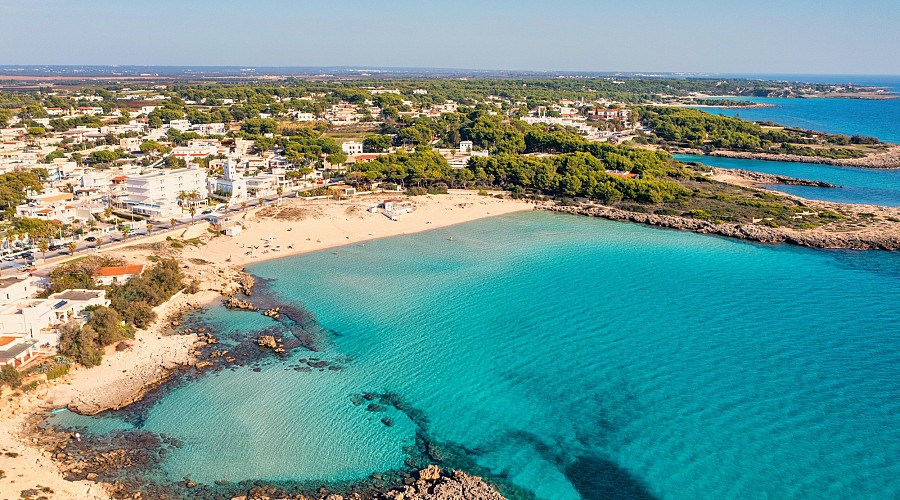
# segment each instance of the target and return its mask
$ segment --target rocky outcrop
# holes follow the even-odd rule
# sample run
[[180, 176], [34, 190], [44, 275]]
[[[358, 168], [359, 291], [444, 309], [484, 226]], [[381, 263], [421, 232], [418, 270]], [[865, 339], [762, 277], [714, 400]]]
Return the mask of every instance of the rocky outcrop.
[[632, 222], [666, 228], [685, 230], [706, 234], [713, 234], [763, 243], [783, 243], [816, 248], [835, 248], [896, 250], [900, 249], [900, 237], [895, 233], [872, 232], [868, 233], [831, 233], [819, 230], [796, 230], [750, 224], [718, 223], [710, 221], [679, 216], [663, 215], [628, 211], [606, 206], [570, 206], [546, 205], [540, 208], [550, 211], [603, 218], [611, 220]]
[[277, 353], [284, 353], [285, 349], [281, 338], [277, 339], [271, 335], [263, 335], [257, 339], [257, 344], [261, 347], [273, 349]]
[[265, 347], [274, 349], [277, 347], [277, 343], [275, 337], [270, 335], [265, 335], [257, 338], [257, 344], [262, 347]]
[[255, 283], [255, 278], [251, 275], [245, 272], [241, 272], [238, 281], [242, 291], [244, 295], [249, 297], [252, 293], [252, 289]]
[[225, 302], [225, 306], [230, 309], [236, 309], [254, 311], [260, 310], [254, 306], [249, 302], [232, 296], [227, 298]]
[[719, 168], [714, 167], [712, 170], [713, 174], [718, 175], [722, 174], [729, 175], [749, 180], [757, 184], [773, 184], [790, 185], [835, 188], [839, 186], [822, 181], [811, 180], [746, 170]]
[[504, 500], [503, 496], [479, 477], [470, 475], [460, 471], [453, 471], [448, 474], [443, 473], [437, 465], [432, 465], [420, 471], [417, 478], [410, 481], [405, 487], [380, 494], [375, 498], [387, 500]]
[[280, 309], [279, 307], [275, 307], [275, 308], [268, 309], [263, 313], [264, 315], [273, 319], [278, 320], [280, 317], [280, 312], [279, 314]]
[[[707, 155], [711, 156], [744, 159], [789, 162], [796, 162], [865, 168], [885, 169], [900, 168], [900, 146], [891, 146], [882, 152], [870, 154], [862, 158], [838, 159], [810, 156], [804, 156], [787, 154], [759, 153], [720, 150], [712, 151]], [[689, 154], [704, 154], [701, 152], [693, 149]]]

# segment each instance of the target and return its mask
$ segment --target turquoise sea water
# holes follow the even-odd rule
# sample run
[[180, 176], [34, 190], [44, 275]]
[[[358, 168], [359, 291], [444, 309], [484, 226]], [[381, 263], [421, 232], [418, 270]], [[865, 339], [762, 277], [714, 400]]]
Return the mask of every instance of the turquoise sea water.
[[[168, 392], [136, 422], [118, 411], [94, 418], [62, 413], [53, 418], [61, 425], [83, 425], [97, 433], [124, 427], [164, 433], [185, 442], [164, 460], [153, 481], [177, 481], [186, 475], [203, 484], [248, 479], [328, 480], [364, 478], [373, 472], [403, 466], [405, 446], [415, 443], [416, 426], [427, 420], [429, 438], [456, 446], [497, 477], [548, 499], [643, 498], [895, 498], [900, 496], [900, 326], [896, 296], [900, 289], [900, 254], [884, 252], [821, 251], [744, 243], [714, 237], [540, 211], [488, 219], [440, 230], [261, 263], [249, 270], [268, 281], [262, 290], [277, 302], [310, 310], [324, 329], [317, 334], [318, 358], [336, 362], [344, 369], [301, 372], [291, 368], [312, 355], [300, 349], [284, 361], [270, 355], [254, 372], [249, 366], [205, 376]], [[275, 322], [254, 313], [213, 308], [201, 316], [222, 337], [251, 338]], [[374, 413], [353, 397], [367, 391], [395, 393], [422, 414], [390, 408]]]
[[[900, 99], [884, 100], [815, 98], [749, 98], [741, 97], [736, 99], [752, 101], [772, 105], [772, 107], [742, 109], [738, 108], [702, 108], [712, 113], [730, 116], [737, 116], [743, 119], [753, 121], [770, 121], [785, 125], [827, 132], [876, 137], [885, 142], [900, 143]], [[884, 87], [896, 93], [900, 93], [900, 77], [888, 77], [873, 78], [844, 76], [830, 82], [851, 82], [858, 85], [871, 85]], [[810, 81], [809, 78], [799, 76], [790, 80]]]
[[778, 162], [691, 155], [675, 155], [675, 159], [686, 162], [697, 162], [716, 167], [741, 169], [828, 182], [840, 186], [840, 189], [805, 186], [778, 185], [772, 187], [777, 190], [810, 199], [844, 203], [865, 204], [874, 204], [888, 206], [900, 206], [900, 169], [868, 169], [793, 162]]

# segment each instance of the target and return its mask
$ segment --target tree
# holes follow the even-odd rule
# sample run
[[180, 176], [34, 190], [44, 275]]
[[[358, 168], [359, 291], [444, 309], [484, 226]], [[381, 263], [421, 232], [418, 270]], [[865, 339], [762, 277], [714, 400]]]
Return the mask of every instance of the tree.
[[131, 230], [130, 226], [124, 225], [120, 228], [120, 232], [122, 233], [124, 239], [128, 240], [127, 239], [129, 235]]
[[112, 216], [113, 210], [112, 208], [108, 206], [108, 207], [105, 208], [103, 212], [104, 216], [104, 219], [108, 219]]
[[107, 346], [129, 335], [130, 332], [123, 328], [122, 320], [118, 312], [112, 308], [100, 306], [89, 312], [89, 318], [86, 325], [91, 327], [97, 334], [97, 342], [99, 346]]
[[165, 160], [166, 166], [173, 169], [182, 168], [186, 168], [187, 164], [186, 160], [172, 155], [168, 155]]
[[59, 352], [64, 355], [70, 357], [75, 361], [88, 367], [99, 365], [102, 361], [103, 353], [97, 346], [97, 332], [91, 327], [87, 325], [80, 328], [76, 321], [71, 321], [59, 327], [60, 337], [60, 341]]
[[170, 224], [172, 228], [176, 227], [178, 220], [175, 218], [171, 218], [170, 220]]
[[43, 239], [38, 242], [37, 248], [42, 252], [42, 257], [46, 262], [46, 253], [49, 249], [49, 242], [45, 239]]
[[365, 151], [371, 153], [378, 153], [383, 152], [391, 147], [392, 143], [392, 137], [389, 135], [371, 135], [363, 138], [363, 146]]
[[74, 255], [74, 254], [77, 249], [77, 243], [73, 241], [67, 244], [67, 247], [70, 253], [70, 255]]
[[190, 205], [188, 210], [191, 216], [191, 222], [193, 225], [194, 221], [194, 217], [196, 212], [196, 208], [193, 204], [191, 205]]
[[148, 233], [149, 234], [147, 235], [152, 234], [153, 227], [153, 223], [152, 222], [148, 222], [146, 225]]
[[328, 162], [335, 165], [339, 165], [344, 163], [348, 160], [348, 156], [342, 152], [338, 152], [329, 155], [325, 158]]
[[168, 152], [168, 148], [163, 145], [157, 141], [153, 140], [149, 140], [140, 144], [139, 148], [143, 153], [150, 154], [154, 156]]
[[96, 248], [100, 248], [103, 242], [103, 236], [97, 236], [96, 239]]

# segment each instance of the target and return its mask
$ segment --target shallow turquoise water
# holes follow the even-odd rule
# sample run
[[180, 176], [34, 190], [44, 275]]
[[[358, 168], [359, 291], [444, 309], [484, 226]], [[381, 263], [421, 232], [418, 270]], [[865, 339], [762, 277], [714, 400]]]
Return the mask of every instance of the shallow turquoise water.
[[[376, 414], [352, 403], [350, 395], [366, 391], [394, 391], [428, 416], [432, 437], [464, 446], [478, 463], [542, 498], [892, 498], [900, 496], [900, 328], [896, 295], [900, 290], [900, 254], [883, 252], [820, 251], [749, 244], [720, 238], [572, 216], [535, 212], [494, 218], [441, 230], [257, 264], [249, 270], [266, 279], [279, 302], [306, 306], [331, 333], [322, 342], [321, 358], [343, 362], [344, 370], [302, 373], [287, 369], [293, 362], [270, 361], [258, 373], [246, 368], [208, 376], [172, 391], [150, 410], [141, 428], [181, 438], [186, 444], [164, 462], [160, 480], [179, 481], [186, 473], [199, 482], [248, 479], [353, 479], [403, 464], [402, 447], [414, 441], [414, 424], [396, 409]], [[260, 315], [215, 307], [204, 316], [220, 332], [254, 332], [273, 323]], [[87, 418], [61, 413], [55, 421], [104, 431], [116, 414]], [[392, 428], [379, 422], [386, 413], [397, 422]]]
[[827, 182], [840, 186], [840, 189], [805, 186], [777, 185], [771, 187], [777, 190], [810, 199], [844, 203], [863, 204], [874, 204], [886, 206], [900, 206], [900, 169], [866, 169], [794, 162], [779, 162], [691, 155], [674, 155], [675, 159], [685, 162], [697, 162], [716, 167], [741, 169]]

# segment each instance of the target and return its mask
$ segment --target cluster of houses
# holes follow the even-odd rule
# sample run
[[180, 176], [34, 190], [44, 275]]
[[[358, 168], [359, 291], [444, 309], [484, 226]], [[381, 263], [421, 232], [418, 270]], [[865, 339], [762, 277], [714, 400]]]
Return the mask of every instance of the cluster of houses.
[[[72, 289], [52, 294], [44, 298], [35, 298], [49, 283], [49, 272], [45, 271], [39, 274], [13, 276], [0, 278], [0, 367], [9, 365], [17, 368], [27, 364], [40, 355], [53, 353], [58, 349], [60, 338], [60, 326], [71, 322], [84, 323], [86, 319], [85, 310], [93, 306], [110, 306], [104, 289]], [[143, 272], [143, 265], [129, 265], [112, 267], [101, 267], [93, 277], [98, 286], [123, 282]]]
[[[117, 227], [101, 223], [110, 209], [122, 219], [154, 219], [168, 222], [171, 218], [185, 219], [189, 213], [203, 212], [210, 202], [239, 205], [258, 197], [269, 197], [326, 184], [324, 179], [355, 164], [373, 161], [385, 153], [366, 152], [361, 141], [345, 141], [341, 146], [348, 159], [345, 164], [331, 165], [323, 155], [321, 163], [324, 168], [307, 173], [291, 172], [291, 164], [278, 149], [257, 150], [252, 140], [225, 137], [239, 125], [232, 123], [193, 123], [185, 119], [174, 119], [152, 128], [148, 117], [169, 99], [159, 89], [133, 91], [128, 89], [118, 91], [111, 107], [100, 95], [78, 94], [71, 97], [80, 105], [68, 108], [49, 107], [46, 118], [12, 118], [8, 127], [0, 129], [0, 173], [36, 168], [48, 171], [43, 191], [26, 193], [26, 201], [13, 209], [18, 216], [83, 227], [82, 237], [96, 236], [115, 231]], [[488, 106], [491, 114], [517, 116], [529, 123], [544, 123], [573, 127], [591, 140], [620, 140], [633, 128], [629, 109], [601, 99], [589, 102], [562, 100], [551, 106], [529, 107], [528, 102], [514, 102], [505, 97], [490, 95], [479, 101], [468, 99], [464, 102], [447, 101], [418, 106], [412, 100], [429, 92], [417, 88], [411, 97], [394, 88], [372, 87], [365, 89], [374, 97], [356, 103], [336, 102], [315, 113], [287, 107], [282, 114], [298, 121], [325, 120], [337, 126], [382, 119], [382, 109], [374, 104], [383, 93], [398, 96], [402, 116], [425, 117], [457, 112], [460, 106]], [[68, 156], [54, 158], [61, 146], [78, 144], [83, 159], [98, 151], [124, 151], [134, 157], [105, 163], [100, 169]], [[169, 156], [184, 162], [184, 168], [159, 168], [171, 162], [158, 151], [141, 151], [141, 145], [151, 140], [167, 144], [172, 132], [196, 132], [192, 139], [171, 148]], [[437, 149], [454, 168], [464, 168], [473, 156], [487, 156], [470, 141], [461, 141], [456, 148]], [[50, 120], [80, 117], [99, 118], [104, 125], [96, 128], [81, 126], [55, 132]], [[28, 241], [0, 240], [0, 254], [8, 254]], [[28, 134], [34, 122], [47, 128], [47, 134]], [[298, 100], [320, 102], [326, 94], [312, 94]], [[601, 121], [615, 122], [614, 132], [598, 125]], [[232, 99], [219, 99], [218, 104], [239, 104]], [[276, 102], [289, 102], [276, 96]]]

